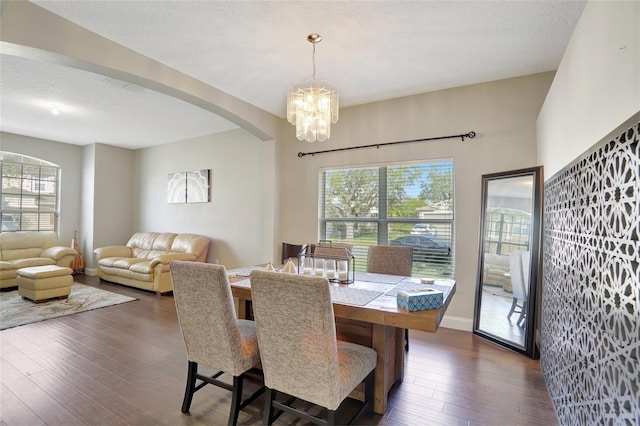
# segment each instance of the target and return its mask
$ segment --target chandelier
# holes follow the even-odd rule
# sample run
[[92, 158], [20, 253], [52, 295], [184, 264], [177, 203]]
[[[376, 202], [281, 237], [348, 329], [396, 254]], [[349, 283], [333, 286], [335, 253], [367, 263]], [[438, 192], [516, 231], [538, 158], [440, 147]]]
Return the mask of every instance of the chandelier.
[[312, 62], [313, 66], [313, 75], [312, 79], [296, 85], [289, 89], [287, 97], [287, 121], [296, 126], [296, 136], [298, 140], [304, 140], [308, 142], [323, 141], [330, 138], [331, 124], [338, 122], [338, 93], [337, 88], [326, 81], [316, 81], [315, 45], [323, 39], [319, 34], [311, 34], [306, 38], [313, 46]]

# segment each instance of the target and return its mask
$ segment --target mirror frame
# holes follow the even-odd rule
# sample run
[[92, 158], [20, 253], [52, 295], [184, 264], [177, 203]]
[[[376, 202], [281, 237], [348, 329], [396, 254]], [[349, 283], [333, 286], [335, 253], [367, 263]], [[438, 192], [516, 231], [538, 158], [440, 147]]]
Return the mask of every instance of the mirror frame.
[[[529, 168], [482, 175], [482, 181], [481, 216], [479, 242], [479, 255], [473, 330], [474, 334], [510, 349], [536, 359], [540, 355], [534, 340], [537, 327], [537, 306], [539, 283], [540, 254], [541, 250], [542, 197], [543, 185], [543, 166], [537, 166]], [[489, 182], [498, 180], [532, 175], [533, 183], [531, 196], [533, 201], [531, 218], [529, 247], [530, 255], [529, 296], [528, 300], [524, 347], [480, 328], [480, 318], [482, 298], [484, 265], [485, 227], [485, 220]]]

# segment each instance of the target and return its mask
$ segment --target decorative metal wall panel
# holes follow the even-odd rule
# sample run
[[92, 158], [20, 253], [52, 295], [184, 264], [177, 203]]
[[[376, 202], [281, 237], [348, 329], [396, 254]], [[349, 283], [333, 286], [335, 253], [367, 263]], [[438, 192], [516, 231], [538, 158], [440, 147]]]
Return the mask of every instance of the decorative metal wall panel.
[[557, 174], [545, 185], [542, 318], [541, 331], [541, 366], [560, 424], [567, 425], [611, 424], [640, 425], [640, 181], [640, 124], [637, 118], [614, 133], [614, 137], [603, 140], [577, 161]]

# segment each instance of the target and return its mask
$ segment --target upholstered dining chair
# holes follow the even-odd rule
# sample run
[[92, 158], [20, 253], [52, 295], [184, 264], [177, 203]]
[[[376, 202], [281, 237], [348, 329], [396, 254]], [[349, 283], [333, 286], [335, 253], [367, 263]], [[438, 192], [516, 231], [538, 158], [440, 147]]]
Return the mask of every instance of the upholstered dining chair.
[[509, 252], [509, 261], [512, 290], [512, 303], [507, 318], [510, 320], [514, 312], [520, 314], [516, 322], [518, 326], [523, 327], [525, 326], [528, 304], [528, 292], [529, 272], [529, 252], [517, 251]]
[[[367, 272], [392, 275], [408, 276], [412, 276], [413, 260], [413, 247], [378, 245], [375, 246], [369, 246], [367, 260]], [[409, 334], [408, 329], [405, 329], [405, 351], [409, 351]]]
[[285, 264], [288, 259], [295, 259], [296, 265], [298, 262], [298, 256], [302, 251], [306, 249], [307, 245], [305, 244], [294, 244], [283, 242], [282, 245], [282, 254], [281, 256], [282, 264]]
[[352, 253], [353, 253], [353, 245], [348, 243], [331, 243], [328, 245], [320, 244], [312, 245], [311, 249], [314, 254], [318, 256], [330, 256], [341, 257], [345, 255], [345, 249]]
[[[171, 261], [170, 266], [176, 310], [187, 353], [188, 365], [188, 376], [182, 408], [183, 414], [189, 411], [194, 393], [208, 384], [212, 384], [231, 391], [232, 398], [228, 424], [232, 425], [237, 423], [239, 411], [263, 393], [265, 389], [263, 385], [242, 402], [243, 383], [246, 373], [259, 363], [260, 358], [254, 321], [237, 319], [233, 300], [225, 268], [221, 265], [183, 261]], [[199, 363], [219, 371], [211, 376], [202, 375], [197, 372]], [[232, 385], [217, 379], [226, 372], [234, 377]], [[197, 379], [202, 382], [196, 384]]]
[[[253, 305], [266, 387], [266, 394], [263, 424], [270, 425], [282, 411], [317, 424], [347, 424], [342, 420], [337, 420], [337, 415], [350, 392], [364, 380], [364, 400], [355, 416], [348, 422], [351, 423], [362, 414], [371, 415], [373, 400], [373, 376], [378, 356], [373, 349], [349, 342], [337, 341], [335, 323], [328, 281], [324, 278], [255, 270], [250, 275]], [[328, 409], [326, 420], [290, 405], [294, 397]], [[292, 397], [283, 403], [276, 400], [276, 392]]]

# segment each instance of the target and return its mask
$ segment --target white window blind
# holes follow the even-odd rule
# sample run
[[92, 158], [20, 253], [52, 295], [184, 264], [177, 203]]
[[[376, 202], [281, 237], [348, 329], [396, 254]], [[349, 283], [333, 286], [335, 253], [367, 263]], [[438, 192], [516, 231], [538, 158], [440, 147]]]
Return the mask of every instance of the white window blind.
[[414, 251], [413, 276], [452, 278], [454, 271], [453, 247], [454, 223], [454, 176], [453, 161], [448, 159], [423, 163], [384, 165], [354, 168], [328, 169], [321, 171], [319, 179], [319, 239], [353, 244], [356, 258], [356, 270], [365, 270], [368, 245], [393, 245], [412, 246]]
[[39, 231], [46, 230], [57, 231], [59, 182], [59, 176], [60, 168], [54, 164], [35, 158], [7, 152], [0, 152], [0, 197], [2, 201], [1, 208], [1, 226], [2, 232], [22, 231]]

